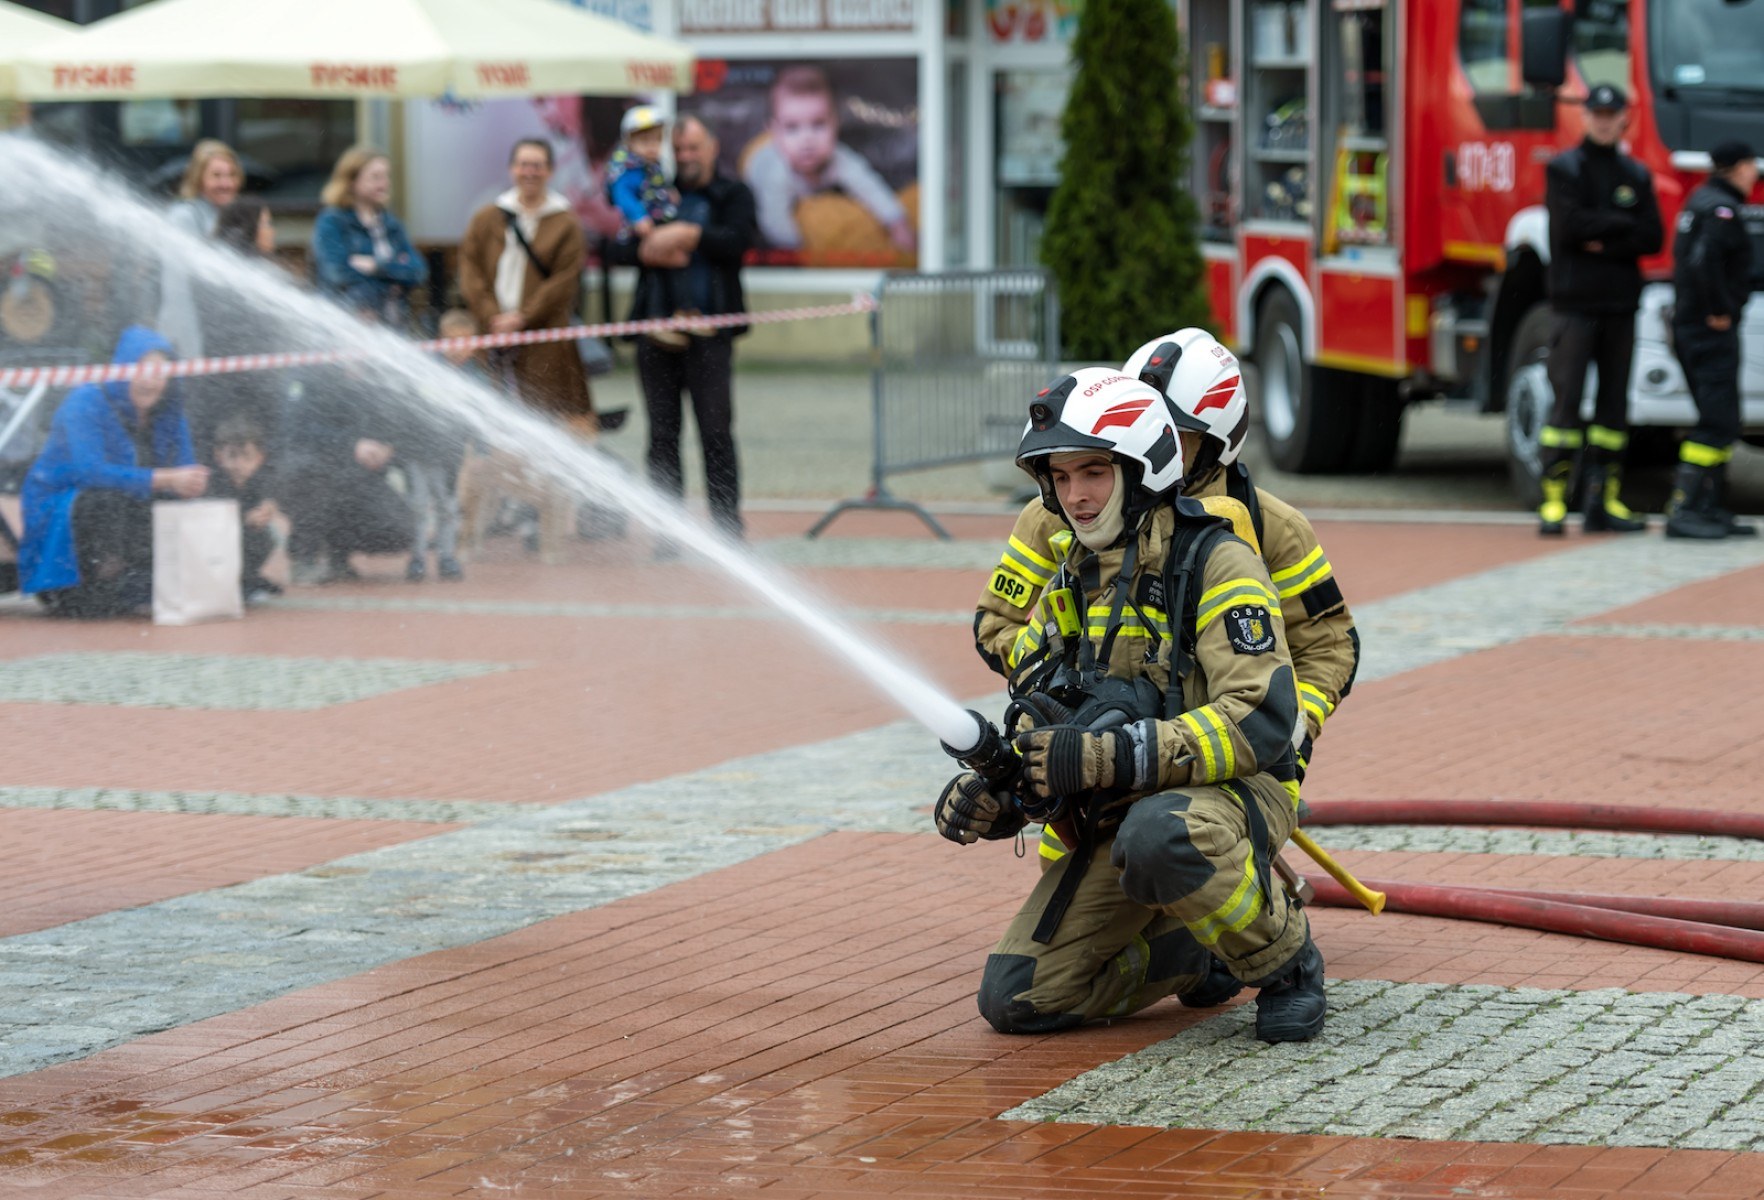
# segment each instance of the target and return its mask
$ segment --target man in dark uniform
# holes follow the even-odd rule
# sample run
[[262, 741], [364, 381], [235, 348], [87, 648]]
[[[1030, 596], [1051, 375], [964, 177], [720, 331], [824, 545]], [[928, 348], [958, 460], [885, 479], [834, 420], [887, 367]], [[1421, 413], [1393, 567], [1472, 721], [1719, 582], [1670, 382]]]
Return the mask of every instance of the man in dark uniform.
[[1666, 532], [1669, 537], [1712, 539], [1757, 533], [1753, 526], [1735, 521], [1724, 505], [1726, 469], [1741, 430], [1739, 321], [1750, 292], [1764, 284], [1755, 276], [1751, 245], [1741, 211], [1760, 175], [1753, 148], [1741, 142], [1726, 142], [1711, 150], [1713, 175], [1691, 194], [1676, 223], [1674, 346], [1697, 407], [1698, 424], [1680, 445], [1680, 460], [1668, 504]]
[[[1550, 228], [1549, 296], [1556, 319], [1547, 363], [1555, 403], [1540, 436], [1543, 470], [1539, 533], [1561, 535], [1571, 498], [1579, 500], [1587, 532], [1635, 532], [1646, 526], [1621, 503], [1621, 462], [1628, 442], [1627, 411], [1636, 317], [1643, 281], [1638, 260], [1660, 251], [1664, 232], [1648, 168], [1617, 148], [1626, 124], [1626, 97], [1610, 84], [1592, 88], [1586, 101], [1585, 140], [1551, 160], [1546, 169], [1546, 198]], [[1589, 362], [1599, 367], [1593, 423], [1583, 426], [1580, 409]], [[1581, 463], [1579, 494], [1571, 496], [1577, 454]]]

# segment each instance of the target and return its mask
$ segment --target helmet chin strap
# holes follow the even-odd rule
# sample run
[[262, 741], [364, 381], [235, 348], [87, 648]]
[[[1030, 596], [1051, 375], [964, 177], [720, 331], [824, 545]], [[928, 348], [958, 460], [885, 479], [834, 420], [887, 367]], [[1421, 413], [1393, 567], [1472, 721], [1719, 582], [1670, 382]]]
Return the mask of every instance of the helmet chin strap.
[[1086, 528], [1068, 517], [1075, 536], [1092, 551], [1101, 551], [1113, 545], [1121, 536], [1124, 531], [1125, 478], [1122, 466], [1118, 462], [1112, 464], [1113, 485], [1109, 499], [1095, 520]]

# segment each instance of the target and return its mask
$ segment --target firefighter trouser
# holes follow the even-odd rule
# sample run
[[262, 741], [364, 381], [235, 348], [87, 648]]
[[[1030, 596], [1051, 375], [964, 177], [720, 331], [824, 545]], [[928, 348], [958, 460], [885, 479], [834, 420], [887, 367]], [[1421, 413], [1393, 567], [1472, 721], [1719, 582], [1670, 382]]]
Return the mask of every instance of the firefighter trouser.
[[[1599, 313], [1557, 312], [1548, 354], [1547, 371], [1555, 398], [1547, 424], [1539, 434], [1544, 468], [1570, 460], [1585, 446], [1589, 461], [1619, 462], [1627, 443], [1628, 394], [1635, 339], [1635, 313]], [[1584, 427], [1579, 412], [1589, 365], [1596, 363], [1599, 372], [1592, 425]]]
[[1697, 425], [1680, 445], [1680, 460], [1704, 467], [1720, 466], [1732, 458], [1732, 449], [1741, 432], [1741, 401], [1739, 387], [1741, 348], [1738, 328], [1718, 332], [1704, 324], [1674, 323], [1674, 350], [1685, 374], [1698, 414]]
[[[1302, 946], [1308, 933], [1307, 916], [1290, 901], [1270, 865], [1296, 823], [1289, 793], [1267, 774], [1214, 786], [1173, 789], [1142, 798], [1133, 805], [1112, 839], [1098, 846], [1051, 941], [1040, 944], [1032, 938], [1048, 902], [1077, 857], [1069, 853], [1042, 872], [1036, 886], [987, 961], [978, 998], [981, 1013], [1000, 1032], [1041, 1033], [1074, 1027], [1086, 1021], [1129, 1014], [1173, 993], [1194, 989], [1206, 977], [1210, 957], [1221, 959], [1236, 977], [1255, 986], [1277, 976]], [[1252, 825], [1264, 829], [1268, 844], [1253, 854]], [[1254, 821], [1244, 806], [1256, 805]]]

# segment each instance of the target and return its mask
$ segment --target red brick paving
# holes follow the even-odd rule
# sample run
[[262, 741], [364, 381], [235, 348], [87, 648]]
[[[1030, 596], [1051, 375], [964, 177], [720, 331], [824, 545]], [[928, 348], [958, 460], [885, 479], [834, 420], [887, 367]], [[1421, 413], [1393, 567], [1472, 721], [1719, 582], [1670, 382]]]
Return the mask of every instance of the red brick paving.
[[[35, 1195], [427, 1196], [542, 1191], [587, 1195], [1199, 1196], [1764, 1195], [1764, 1156], [1010, 1124], [995, 1114], [1101, 1063], [1166, 1037], [1198, 1018], [1172, 1004], [1114, 1026], [1047, 1038], [1003, 1039], [978, 1019], [971, 996], [984, 955], [1035, 869], [997, 846], [959, 851], [930, 836], [836, 835], [728, 870], [490, 941], [400, 963], [0, 1084], [0, 1186], [42, 1185]], [[0, 658], [72, 649], [497, 659], [536, 666], [304, 714], [208, 713], [18, 705], [0, 709], [0, 754], [10, 783], [551, 801], [872, 726], [896, 714], [772, 621], [630, 621], [282, 611], [188, 630], [0, 619]], [[1361, 687], [1331, 727], [1307, 790], [1314, 796], [1546, 796], [1757, 808], [1754, 739], [1707, 736], [1757, 697], [1761, 646], [1545, 637]], [[1764, 995], [1764, 967], [1431, 918], [1321, 911], [1318, 931], [1334, 977]], [[572, 568], [490, 561], [457, 589], [361, 585], [368, 596], [750, 605], [745, 594], [687, 567], [647, 567], [640, 545], [581, 548]], [[1764, 870], [1753, 864], [1344, 853], [1366, 875], [1688, 896], [1757, 894]], [[1367, 601], [1557, 549], [1521, 529], [1337, 523], [1319, 530], [1351, 600]], [[76, 903], [140, 904], [157, 887], [202, 886], [200, 870], [291, 870], [303, 853], [237, 835], [258, 819], [55, 812], [36, 817], [51, 832], [146, 816], [110, 873], [130, 886], [86, 889]], [[819, 587], [855, 605], [960, 611], [976, 587], [971, 571], [811, 571]], [[887, 626], [884, 634], [957, 696], [994, 690], [959, 626]], [[1738, 576], [1638, 607], [1623, 620], [1734, 620], [1744, 601]], [[316, 838], [360, 834], [398, 842], [442, 827], [317, 821]], [[897, 516], [859, 515], [840, 535], [899, 537], [914, 527]], [[657, 711], [714, 711], [686, 740]], [[964, 535], [1003, 538], [1004, 518], [953, 518]], [[787, 533], [810, 518], [759, 513], [755, 534]], [[45, 899], [21, 879], [13, 902], [75, 903]]]
[[0, 937], [7, 937], [176, 896], [304, 869], [351, 854], [446, 832], [458, 826], [448, 824], [371, 820], [330, 820], [209, 814], [0, 808]]

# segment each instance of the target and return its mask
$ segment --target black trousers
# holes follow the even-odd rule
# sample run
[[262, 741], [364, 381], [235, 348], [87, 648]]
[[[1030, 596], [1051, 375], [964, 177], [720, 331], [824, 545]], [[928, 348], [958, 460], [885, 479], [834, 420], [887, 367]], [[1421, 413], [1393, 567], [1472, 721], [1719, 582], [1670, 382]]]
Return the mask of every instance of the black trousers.
[[123, 614], [151, 600], [153, 559], [152, 509], [150, 500], [142, 500], [112, 489], [86, 489], [77, 496], [71, 514], [81, 582], [74, 587], [56, 591], [47, 598], [51, 610], [59, 614], [80, 617], [105, 617]]
[[1697, 409], [1698, 423], [1685, 440], [1716, 450], [1726, 450], [1737, 441], [1741, 433], [1741, 400], [1739, 386], [1741, 362], [1741, 343], [1737, 327], [1724, 331], [1715, 330], [1702, 323], [1674, 323], [1674, 351], [1683, 369]]
[[335, 562], [353, 553], [383, 554], [407, 552], [414, 542], [415, 519], [408, 502], [390, 487], [383, 472], [368, 471], [351, 460], [340, 464], [298, 464], [287, 471], [279, 498], [291, 522], [289, 554], [298, 561], [327, 555]]
[[[1575, 430], [1582, 428], [1579, 412], [1589, 364], [1597, 363], [1598, 379], [1593, 424], [1617, 433], [1626, 433], [1628, 397], [1635, 338], [1635, 316], [1633, 312], [1600, 314], [1557, 311], [1546, 367], [1555, 397], [1548, 424], [1558, 429]], [[1558, 456], [1573, 457], [1570, 450]], [[1621, 458], [1621, 450], [1609, 456]]]
[[658, 347], [645, 340], [638, 343], [637, 362], [650, 427], [647, 460], [649, 478], [657, 488], [677, 498], [683, 494], [680, 442], [683, 426], [682, 391], [689, 393], [704, 455], [709, 505], [713, 520], [726, 532], [739, 537], [744, 529], [739, 509], [740, 494], [739, 471], [733, 433], [732, 388], [732, 341], [725, 337], [693, 337], [686, 348], [677, 352]]

